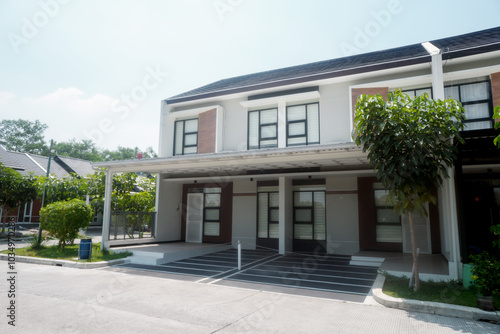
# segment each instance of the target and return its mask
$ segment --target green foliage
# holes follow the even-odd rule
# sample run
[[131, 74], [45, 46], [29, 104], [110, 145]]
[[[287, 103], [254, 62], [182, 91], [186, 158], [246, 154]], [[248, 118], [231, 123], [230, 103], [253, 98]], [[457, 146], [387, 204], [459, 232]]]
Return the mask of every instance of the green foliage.
[[470, 264], [475, 265], [472, 269], [472, 286], [480, 295], [489, 296], [500, 293], [500, 260], [486, 252], [470, 256]]
[[368, 151], [368, 157], [372, 165], [377, 171], [377, 177], [389, 191], [389, 199], [395, 206], [395, 210], [401, 213], [418, 211], [425, 214], [425, 202], [436, 202], [431, 190], [441, 185], [443, 177], [449, 177], [446, 171], [447, 167], [451, 167], [457, 156], [457, 148], [452, 142], [453, 137], [462, 143], [463, 141], [459, 133], [463, 128], [464, 110], [460, 103], [454, 100], [432, 100], [426, 94], [413, 99], [400, 91], [389, 93], [387, 103], [381, 95], [372, 96], [364, 95], [360, 96], [356, 105], [355, 124], [353, 135], [356, 144], [363, 145], [363, 152]]
[[[53, 142], [53, 149], [58, 155], [81, 159], [91, 161], [103, 161], [103, 156], [100, 149], [96, 145], [93, 141], [84, 139], [78, 142], [74, 138], [70, 140], [65, 142]], [[49, 148], [47, 146], [42, 154], [43, 155], [48, 156], [49, 152]]]
[[28, 241], [29, 245], [29, 249], [33, 250], [37, 250], [43, 248], [45, 243], [48, 240], [44, 238], [38, 238], [38, 236], [39, 235], [35, 234], [31, 236], [30, 237]]
[[0, 123], [0, 144], [4, 146], [8, 150], [26, 153], [41, 154], [45, 146], [43, 133], [49, 127], [38, 120], [32, 122], [27, 120], [19, 119], [17, 120], [2, 120]]
[[491, 234], [492, 232], [498, 238], [495, 240], [493, 240], [493, 246], [500, 250], [500, 224], [496, 225], [494, 225], [490, 227]]
[[[494, 112], [493, 117], [494, 120], [499, 120], [500, 118], [500, 105], [494, 108]], [[495, 146], [500, 147], [500, 135], [494, 139], [494, 142]], [[500, 127], [500, 122], [495, 122], [494, 125], [495, 129], [499, 129]]]
[[69, 242], [72, 242], [78, 235], [78, 231], [89, 226], [93, 216], [93, 210], [84, 202], [78, 199], [74, 199], [69, 201], [61, 201], [50, 204], [41, 209], [40, 216], [41, 228], [48, 231], [56, 236], [59, 240], [60, 247], [64, 249], [65, 245]]
[[50, 203], [73, 199], [84, 199], [88, 188], [86, 179], [81, 178], [78, 176], [73, 174], [63, 178], [56, 178], [52, 176], [48, 177], [36, 177], [35, 185], [37, 190], [38, 196], [41, 198], [45, 189], [46, 192], [45, 203]]

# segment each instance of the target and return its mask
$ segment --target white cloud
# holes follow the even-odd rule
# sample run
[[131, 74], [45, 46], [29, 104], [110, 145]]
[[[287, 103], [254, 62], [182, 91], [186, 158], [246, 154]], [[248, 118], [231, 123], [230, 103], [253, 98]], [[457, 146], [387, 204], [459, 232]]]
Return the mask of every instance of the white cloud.
[[16, 95], [10, 92], [0, 91], [0, 107], [2, 107], [8, 104], [9, 102], [10, 101], [16, 97]]

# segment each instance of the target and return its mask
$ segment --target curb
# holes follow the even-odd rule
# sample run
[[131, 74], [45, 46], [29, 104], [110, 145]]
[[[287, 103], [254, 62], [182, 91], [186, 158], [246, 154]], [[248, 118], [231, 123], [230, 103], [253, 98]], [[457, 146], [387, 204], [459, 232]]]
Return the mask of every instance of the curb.
[[[15, 256], [15, 262], [19, 262], [37, 264], [57, 266], [67, 267], [81, 269], [92, 269], [105, 267], [120, 264], [129, 263], [131, 259], [126, 258], [108, 261], [94, 262], [78, 262], [66, 260], [62, 260], [41, 258], [24, 256]], [[6, 254], [0, 254], [0, 260], [8, 261], [9, 256]]]
[[382, 290], [385, 280], [385, 276], [379, 274], [374, 283], [372, 290], [374, 299], [383, 306], [405, 310], [439, 315], [458, 318], [474, 320], [484, 320], [500, 322], [500, 311], [492, 312], [485, 311], [477, 308], [455, 305], [443, 303], [412, 300], [400, 298], [394, 298], [383, 293]]

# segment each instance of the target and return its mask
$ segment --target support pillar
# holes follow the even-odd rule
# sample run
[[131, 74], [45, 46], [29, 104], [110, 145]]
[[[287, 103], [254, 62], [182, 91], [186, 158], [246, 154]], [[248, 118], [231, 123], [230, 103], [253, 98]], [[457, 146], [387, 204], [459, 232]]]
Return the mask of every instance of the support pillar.
[[292, 180], [285, 177], [279, 177], [279, 253], [284, 254], [293, 250], [293, 201], [292, 184]]
[[111, 200], [113, 177], [114, 173], [109, 170], [106, 173], [105, 183], [105, 187], [104, 206], [102, 232], [101, 250], [105, 250], [109, 249], [109, 234], [111, 218]]

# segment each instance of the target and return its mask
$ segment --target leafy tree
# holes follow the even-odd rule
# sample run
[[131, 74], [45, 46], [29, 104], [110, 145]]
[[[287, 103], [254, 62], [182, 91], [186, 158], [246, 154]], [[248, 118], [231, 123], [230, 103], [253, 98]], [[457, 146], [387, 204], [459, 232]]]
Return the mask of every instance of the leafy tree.
[[[78, 143], [74, 138], [70, 140], [65, 142], [54, 142], [53, 148], [59, 155], [86, 160], [93, 161], [103, 161], [103, 156], [100, 149], [96, 145], [93, 141], [89, 140], [82, 140]], [[46, 149], [42, 154], [43, 155], [48, 156], [49, 152], [47, 147]]]
[[413, 221], [413, 212], [427, 213], [425, 207], [426, 202], [437, 202], [432, 190], [442, 185], [443, 177], [448, 178], [447, 168], [452, 166], [457, 156], [457, 149], [452, 139], [464, 142], [459, 133], [463, 129], [464, 110], [460, 103], [454, 100], [432, 100], [426, 94], [413, 99], [400, 91], [388, 94], [387, 102], [379, 95], [372, 96], [364, 95], [360, 96], [356, 105], [355, 122], [353, 137], [357, 145], [363, 145], [363, 152], [367, 151], [370, 162], [377, 172], [377, 177], [389, 192], [388, 200], [395, 206], [394, 210], [401, 214], [407, 214], [409, 221], [415, 280], [414, 291], [420, 287]]
[[84, 199], [87, 194], [87, 180], [78, 176], [78, 175], [73, 174], [69, 176], [61, 178], [57, 178], [53, 176], [48, 177], [41, 177], [43, 176], [36, 177], [35, 184], [39, 198], [41, 198], [44, 191], [46, 192], [45, 199], [45, 203], [50, 203], [73, 199]]
[[93, 216], [93, 212], [90, 206], [81, 200], [75, 199], [68, 201], [61, 201], [50, 204], [41, 209], [40, 214], [40, 218], [41, 228], [48, 231], [54, 235], [59, 239], [59, 246], [63, 249], [68, 242], [72, 242], [78, 235], [79, 229], [83, 229], [89, 226]]
[[[23, 176], [18, 172], [10, 168], [5, 167], [0, 162], [0, 212], [6, 212], [6, 216], [12, 210], [27, 202], [34, 200], [37, 196], [36, 189], [34, 185], [34, 178], [31, 176]], [[5, 236], [5, 220], [2, 225], [2, 230], [1, 234]]]
[[[102, 157], [104, 161], [127, 160], [136, 159], [137, 155], [141, 151], [138, 147], [130, 148], [118, 146], [117, 150], [109, 150], [105, 149], [102, 153]], [[152, 148], [153, 147], [149, 147], [143, 152], [143, 158], [150, 158], [157, 157], [157, 155]]]
[[41, 154], [44, 150], [45, 146], [44, 137], [44, 131], [49, 127], [38, 120], [32, 122], [27, 120], [19, 119], [17, 120], [2, 120], [0, 123], [0, 144], [9, 150], [26, 153]]

